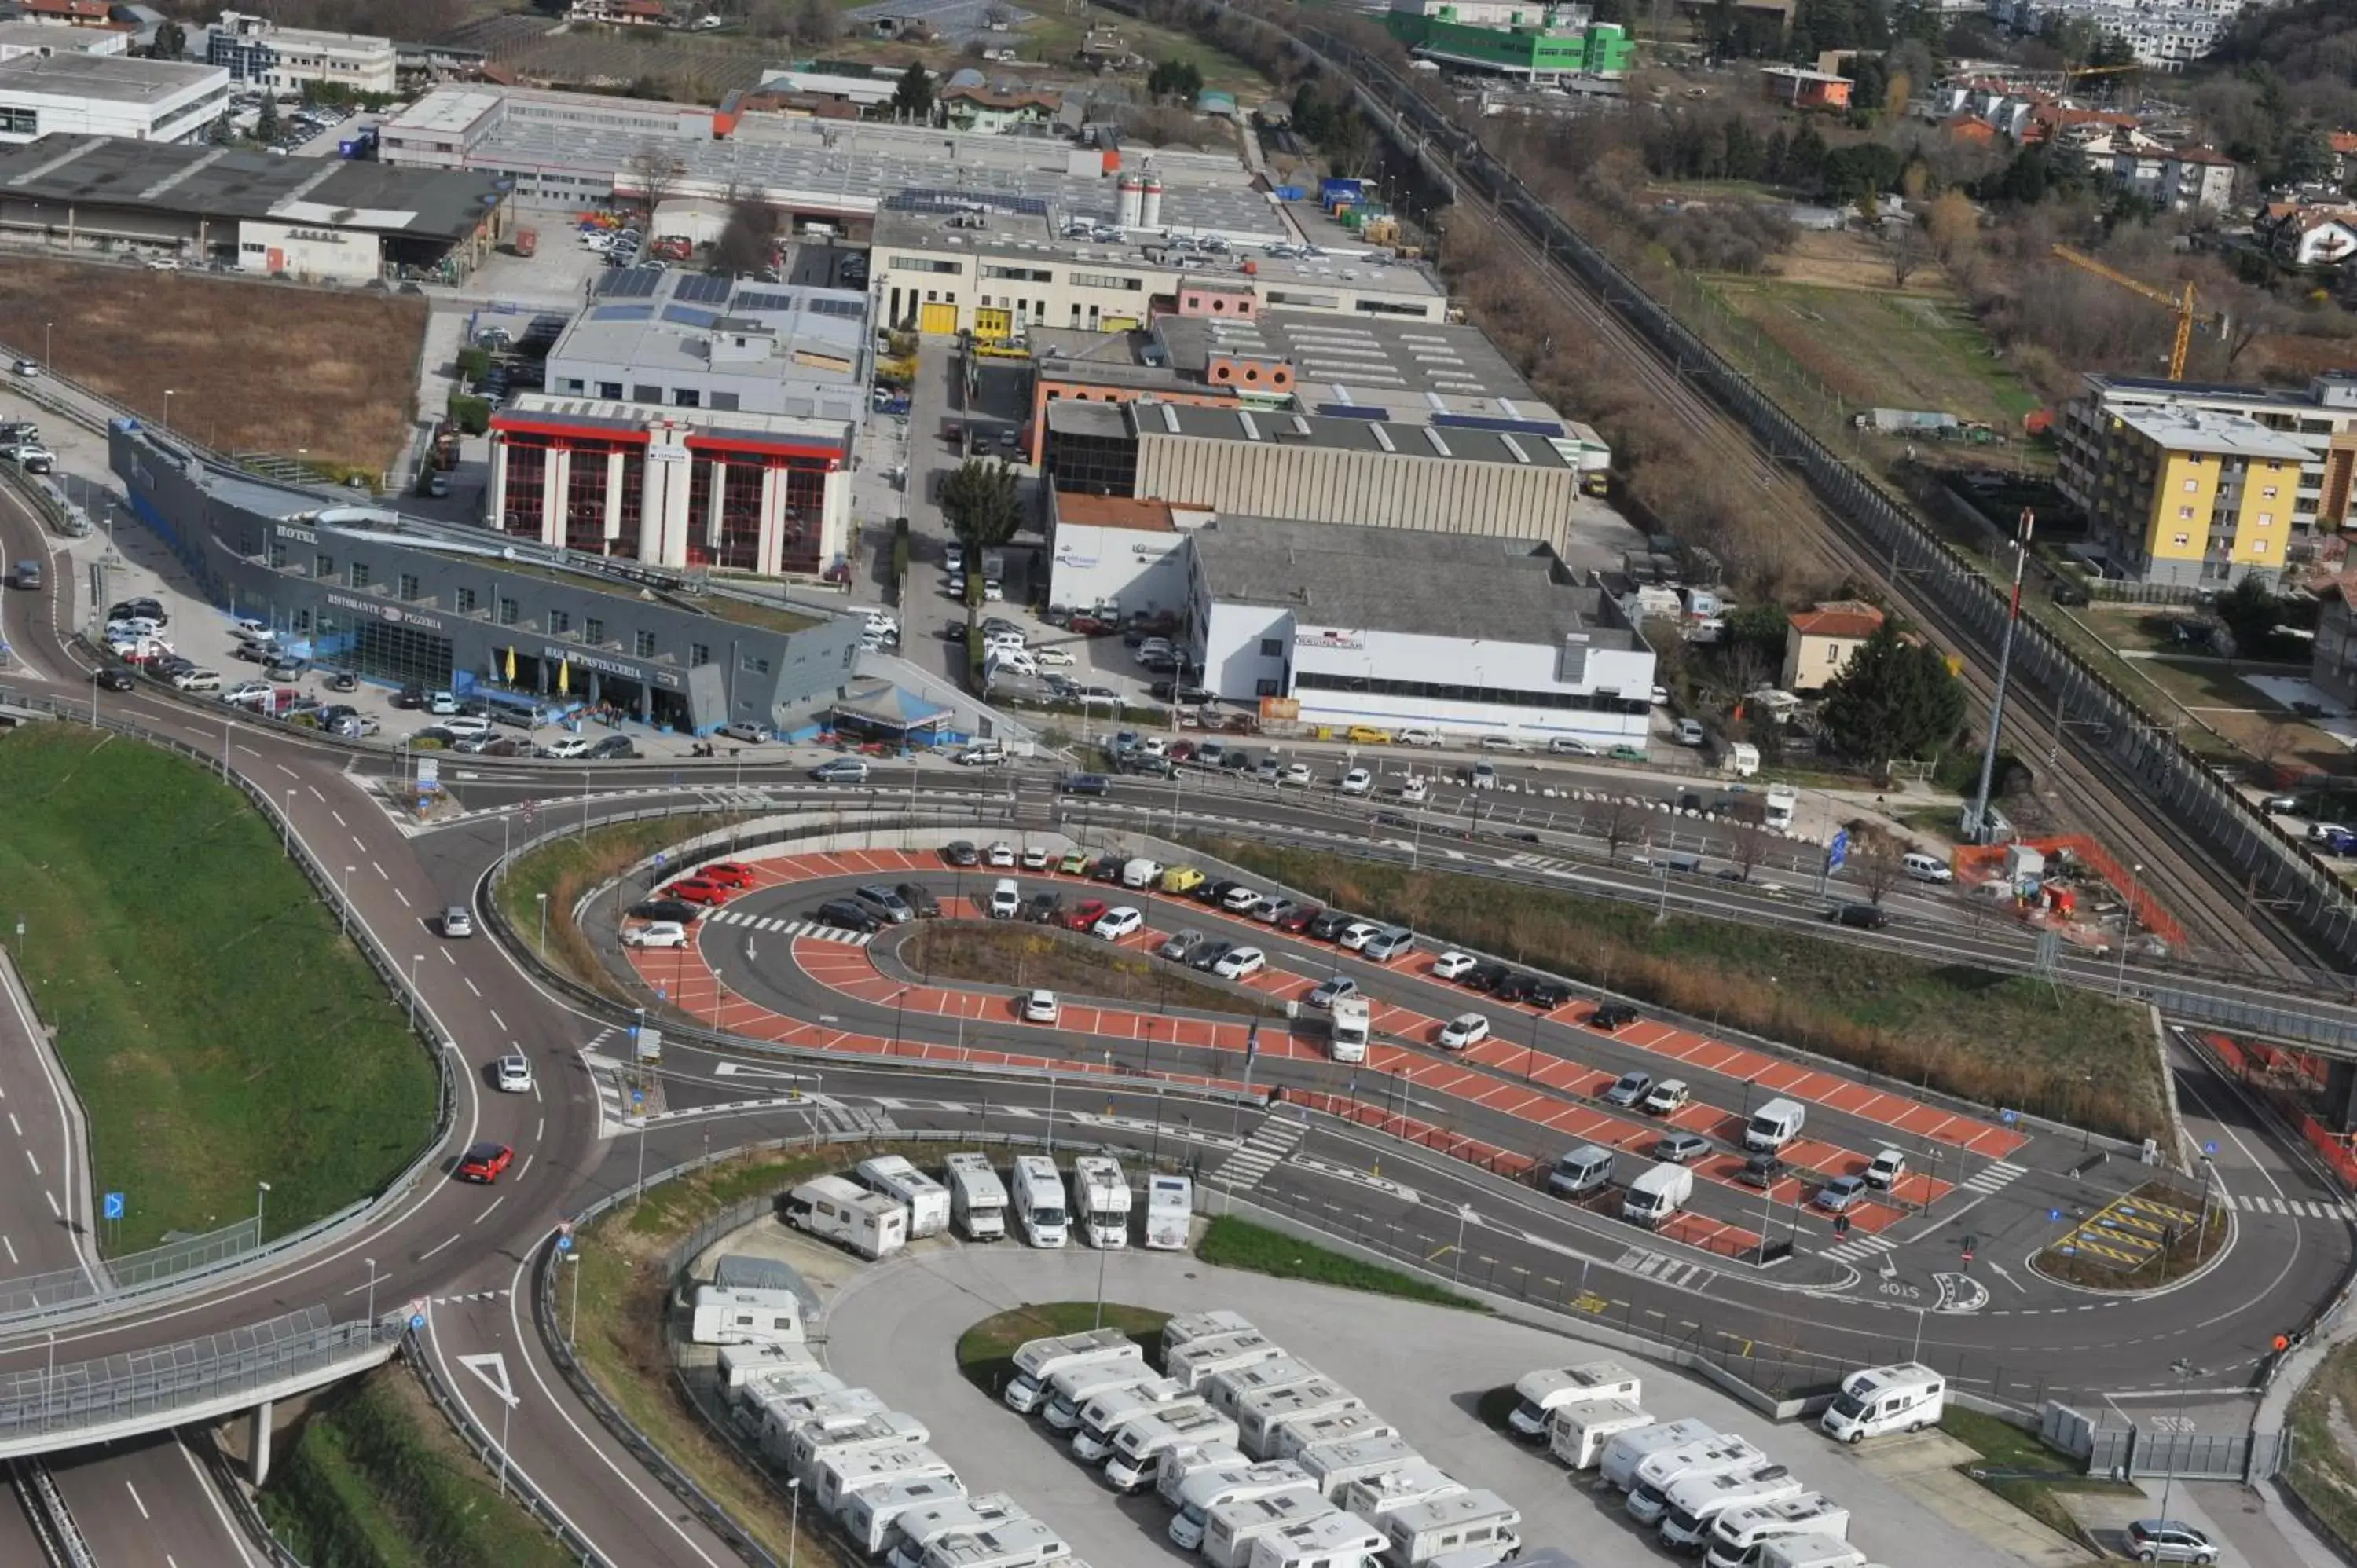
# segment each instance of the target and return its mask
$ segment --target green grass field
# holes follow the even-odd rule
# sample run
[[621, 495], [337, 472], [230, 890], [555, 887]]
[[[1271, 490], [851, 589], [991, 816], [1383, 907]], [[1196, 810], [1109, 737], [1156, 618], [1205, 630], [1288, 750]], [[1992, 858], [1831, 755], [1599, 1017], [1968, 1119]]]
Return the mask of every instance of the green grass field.
[[2357, 1345], [2345, 1344], [2333, 1350], [2290, 1405], [2288, 1423], [2293, 1444], [2282, 1477], [2345, 1558], [2357, 1553], [2357, 1458], [2341, 1435], [2357, 1418]]
[[2133, 1495], [2136, 1489], [2131, 1485], [2070, 1474], [2083, 1468], [2075, 1459], [2046, 1446], [2036, 1435], [1998, 1418], [1949, 1403], [1940, 1423], [1942, 1431], [1976, 1451], [1981, 1462], [1970, 1468], [2026, 1474], [1990, 1476], [1980, 1482], [2002, 1498], [2075, 1542], [2082, 1536], [2059, 1492], [2092, 1492]]
[[1359, 1260], [1231, 1216], [1212, 1218], [1196, 1251], [1204, 1262], [1283, 1278], [1298, 1279], [1469, 1310], [1481, 1310], [1476, 1303], [1422, 1278]]
[[1932, 410], [1985, 423], [2006, 434], [2018, 433], [2020, 417], [2039, 406], [2039, 399], [1992, 351], [1988, 338], [1960, 301], [1948, 296], [1810, 285], [1763, 279], [1722, 277], [1711, 279], [1707, 287], [1728, 310], [1760, 329], [1784, 356], [1852, 406]]
[[265, 1216], [269, 1233], [288, 1231], [366, 1195], [399, 1172], [430, 1134], [438, 1095], [436, 1071], [387, 993], [244, 798], [193, 764], [148, 746], [59, 724], [25, 725], [0, 739], [0, 795], [10, 806], [0, 861], [13, 952], [89, 1116], [95, 1187], [126, 1194], [127, 1218], [106, 1240], [110, 1252], [152, 1246], [168, 1230], [205, 1231], [253, 1212], [259, 1180], [273, 1184]]

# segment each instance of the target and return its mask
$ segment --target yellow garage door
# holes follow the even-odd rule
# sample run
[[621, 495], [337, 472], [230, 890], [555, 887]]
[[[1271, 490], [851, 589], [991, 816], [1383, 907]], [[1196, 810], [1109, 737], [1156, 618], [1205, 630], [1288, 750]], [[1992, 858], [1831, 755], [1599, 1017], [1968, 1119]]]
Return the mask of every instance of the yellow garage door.
[[929, 335], [954, 335], [957, 329], [957, 306], [953, 303], [926, 303], [921, 306], [920, 325], [920, 331]]
[[976, 312], [974, 336], [978, 340], [987, 343], [1002, 343], [1013, 336], [1014, 325], [1012, 311], [1005, 308], [978, 308]]

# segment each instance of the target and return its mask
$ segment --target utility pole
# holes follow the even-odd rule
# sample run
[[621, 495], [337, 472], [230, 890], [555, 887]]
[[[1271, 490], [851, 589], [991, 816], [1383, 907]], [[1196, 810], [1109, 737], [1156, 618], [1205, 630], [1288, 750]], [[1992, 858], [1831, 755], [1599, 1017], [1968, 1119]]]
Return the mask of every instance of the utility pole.
[[2000, 736], [2012, 648], [2018, 624], [2023, 576], [2034, 524], [2034, 510], [2025, 507], [2020, 514], [2009, 609], [1994, 691], [1988, 729], [1976, 789], [1967, 819], [1962, 825], [1969, 841], [1985, 844], [1989, 840], [1988, 802]]

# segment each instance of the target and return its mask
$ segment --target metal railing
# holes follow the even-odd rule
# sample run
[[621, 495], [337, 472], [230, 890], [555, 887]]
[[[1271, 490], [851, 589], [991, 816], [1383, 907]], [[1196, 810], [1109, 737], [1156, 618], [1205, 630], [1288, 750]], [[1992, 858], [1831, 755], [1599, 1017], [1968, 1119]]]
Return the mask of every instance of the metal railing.
[[479, 1424], [467, 1406], [436, 1372], [431, 1357], [424, 1353], [414, 1337], [404, 1340], [401, 1360], [418, 1380], [425, 1393], [481, 1465], [500, 1477], [502, 1494], [512, 1493], [514, 1501], [537, 1523], [548, 1530], [584, 1568], [619, 1568], [597, 1552], [521, 1469], [510, 1463], [497, 1437]]

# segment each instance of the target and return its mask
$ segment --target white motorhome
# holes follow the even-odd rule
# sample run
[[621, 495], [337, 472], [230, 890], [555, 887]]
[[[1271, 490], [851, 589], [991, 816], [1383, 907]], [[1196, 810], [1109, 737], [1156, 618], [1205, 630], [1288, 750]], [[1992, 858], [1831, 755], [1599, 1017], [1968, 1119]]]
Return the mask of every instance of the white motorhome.
[[1821, 1493], [1806, 1492], [1780, 1500], [1745, 1505], [1722, 1511], [1712, 1525], [1707, 1540], [1706, 1560], [1711, 1568], [1757, 1568], [1768, 1541], [1809, 1535], [1845, 1542], [1850, 1521], [1849, 1511]]
[[1140, 1360], [1097, 1363], [1065, 1369], [1049, 1378], [1047, 1402], [1041, 1412], [1048, 1425], [1060, 1433], [1071, 1433], [1081, 1425], [1083, 1410], [1100, 1396], [1160, 1380], [1151, 1367]]
[[1514, 1386], [1519, 1401], [1509, 1415], [1509, 1424], [1514, 1432], [1531, 1442], [1544, 1441], [1548, 1434], [1551, 1413], [1577, 1404], [1620, 1401], [1633, 1403], [1641, 1397], [1641, 1382], [1639, 1376], [1617, 1361], [1601, 1360], [1571, 1367], [1538, 1370], [1523, 1375]]
[[1082, 1155], [1075, 1159], [1071, 1173], [1071, 1211], [1078, 1219], [1082, 1238], [1088, 1245], [1103, 1251], [1127, 1248], [1131, 1196], [1126, 1178], [1116, 1159], [1103, 1155]]
[[1845, 1378], [1835, 1400], [1820, 1416], [1822, 1429], [1835, 1438], [1851, 1444], [1895, 1431], [1913, 1432], [1940, 1422], [1944, 1407], [1945, 1380], [1926, 1365], [1909, 1363], [1862, 1369]]
[[823, 1418], [803, 1420], [791, 1430], [785, 1458], [791, 1474], [814, 1487], [818, 1468], [830, 1459], [853, 1454], [900, 1448], [920, 1448], [930, 1441], [931, 1432], [916, 1416], [890, 1411], [847, 1422]]
[[858, 1551], [870, 1559], [883, 1554], [898, 1539], [897, 1523], [903, 1516], [923, 1509], [963, 1500], [966, 1495], [961, 1483], [934, 1477], [920, 1477], [855, 1492], [841, 1510], [839, 1523]]
[[1743, 1437], [1720, 1435], [1684, 1445], [1663, 1449], [1645, 1457], [1638, 1466], [1626, 1501], [1627, 1511], [1641, 1524], [1651, 1527], [1658, 1523], [1670, 1506], [1667, 1495], [1671, 1487], [1685, 1480], [1743, 1471], [1770, 1463], [1764, 1452]]
[[1170, 1540], [1184, 1550], [1194, 1551], [1202, 1545], [1211, 1511], [1227, 1503], [1291, 1493], [1306, 1498], [1317, 1497], [1315, 1484], [1298, 1466], [1287, 1460], [1251, 1466], [1224, 1466], [1195, 1472], [1180, 1486], [1175, 1503], [1177, 1511], [1167, 1531]]
[[1271, 1431], [1263, 1458], [1280, 1459], [1295, 1457], [1310, 1447], [1340, 1443], [1365, 1442], [1397, 1435], [1397, 1430], [1376, 1412], [1361, 1405], [1336, 1412], [1324, 1412], [1279, 1423]]
[[1372, 1034], [1372, 1005], [1365, 995], [1355, 994], [1336, 998], [1329, 1012], [1329, 1049], [1332, 1059], [1339, 1063], [1351, 1064], [1363, 1062], [1366, 1058]]
[[1767, 1463], [1727, 1474], [1687, 1477], [1673, 1484], [1665, 1495], [1667, 1508], [1659, 1526], [1663, 1542], [1681, 1552], [1702, 1550], [1718, 1517], [1732, 1509], [1800, 1497], [1804, 1486], [1783, 1464]]
[[908, 1212], [899, 1202], [866, 1191], [841, 1177], [827, 1176], [800, 1185], [780, 1199], [780, 1218], [788, 1226], [835, 1242], [870, 1260], [878, 1259], [904, 1247], [908, 1234]]
[[791, 1464], [794, 1434], [812, 1422], [845, 1426], [890, 1413], [881, 1398], [866, 1389], [842, 1388], [830, 1391], [789, 1396], [765, 1393], [759, 1402], [758, 1440], [764, 1453], [776, 1463]]
[[892, 1568], [920, 1568], [924, 1550], [934, 1541], [950, 1534], [986, 1529], [998, 1524], [1028, 1518], [1028, 1511], [1008, 1494], [999, 1492], [929, 1504], [901, 1514], [894, 1522], [888, 1559]]
[[1085, 1463], [1099, 1464], [1113, 1453], [1115, 1437], [1125, 1425], [1143, 1418], [1183, 1409], [1209, 1409], [1199, 1395], [1189, 1393], [1173, 1380], [1159, 1378], [1095, 1394], [1080, 1410], [1078, 1425], [1071, 1439], [1073, 1455]]
[[1394, 1510], [1383, 1521], [1385, 1563], [1394, 1568], [1417, 1568], [1446, 1557], [1452, 1563], [1502, 1562], [1520, 1552], [1520, 1511], [1492, 1491], [1472, 1489]]
[[1254, 1540], [1284, 1528], [1340, 1511], [1312, 1490], [1288, 1490], [1241, 1498], [1211, 1507], [1207, 1512], [1201, 1547], [1205, 1559], [1215, 1568], [1242, 1568], [1248, 1561]]
[[1254, 1537], [1246, 1561], [1250, 1568], [1367, 1568], [1385, 1544], [1382, 1531], [1351, 1513], [1337, 1510], [1308, 1520], [1289, 1524]]
[[1046, 1155], [1022, 1155], [1016, 1158], [1011, 1172], [1012, 1208], [1028, 1244], [1039, 1249], [1060, 1249], [1066, 1244], [1067, 1219], [1063, 1184], [1053, 1160]]
[[1058, 1568], [1072, 1556], [1071, 1548], [1058, 1532], [1042, 1521], [1028, 1518], [1005, 1521], [971, 1531], [954, 1531], [935, 1539], [925, 1548], [920, 1568]]
[[1654, 1424], [1652, 1417], [1641, 1407], [1622, 1400], [1598, 1403], [1580, 1403], [1558, 1409], [1552, 1417], [1548, 1444], [1554, 1456], [1572, 1470], [1583, 1470], [1598, 1463], [1611, 1440], [1623, 1434]]
[[1224, 1442], [1182, 1444], [1165, 1450], [1157, 1461], [1156, 1478], [1157, 1494], [1167, 1507], [1179, 1507], [1181, 1487], [1195, 1475], [1226, 1469], [1249, 1467], [1251, 1461], [1232, 1441]]
[[1799, 1135], [1806, 1122], [1805, 1108], [1797, 1101], [1787, 1098], [1778, 1098], [1767, 1101], [1752, 1113], [1744, 1130], [1743, 1142], [1746, 1148], [1753, 1153], [1775, 1153]]
[[961, 1487], [953, 1468], [930, 1447], [920, 1445], [833, 1454], [814, 1466], [813, 1493], [819, 1509], [830, 1517], [841, 1514], [855, 1497], [902, 1483], [931, 1481]]
[[822, 1369], [813, 1351], [802, 1343], [752, 1343], [723, 1346], [717, 1359], [723, 1387], [733, 1391], [770, 1376], [814, 1373]]
[[1789, 832], [1792, 826], [1799, 801], [1799, 791], [1794, 786], [1771, 783], [1765, 791], [1762, 825], [1772, 832]]
[[1211, 1404], [1228, 1413], [1235, 1414], [1243, 1401], [1257, 1394], [1312, 1381], [1321, 1376], [1312, 1366], [1288, 1354], [1258, 1360], [1213, 1374], [1200, 1387]]
[[1864, 1552], [1842, 1540], [1813, 1533], [1770, 1539], [1760, 1547], [1756, 1568], [1867, 1568], [1867, 1559]]
[[1318, 1378], [1310, 1381], [1245, 1397], [1233, 1412], [1240, 1427], [1239, 1444], [1258, 1460], [1284, 1456], [1273, 1451], [1277, 1430], [1282, 1424], [1303, 1418], [1363, 1409], [1363, 1402], [1329, 1379]]
[[1318, 1444], [1304, 1450], [1294, 1457], [1318, 1486], [1321, 1495], [1337, 1501], [1346, 1487], [1362, 1477], [1422, 1463], [1424, 1456], [1404, 1438], [1394, 1434], [1384, 1437]]
[[1156, 1483], [1162, 1454], [1178, 1447], [1212, 1443], [1232, 1447], [1237, 1434], [1234, 1420], [1199, 1403], [1187, 1408], [1167, 1410], [1124, 1424], [1113, 1433], [1111, 1455], [1103, 1471], [1108, 1483], [1119, 1491], [1136, 1492]]
[[696, 1286], [693, 1301], [690, 1337], [694, 1343], [721, 1346], [783, 1346], [802, 1343], [805, 1337], [800, 1295], [793, 1291], [761, 1288], [726, 1288], [708, 1284]]
[[1254, 1326], [1241, 1314], [1229, 1309], [1213, 1309], [1201, 1312], [1176, 1315], [1166, 1321], [1162, 1332], [1161, 1347], [1166, 1356], [1172, 1350], [1196, 1339], [1244, 1332], [1252, 1329]]
[[1144, 1367], [1144, 1349], [1121, 1330], [1108, 1327], [1030, 1340], [1018, 1347], [1012, 1359], [1016, 1374], [1001, 1395], [1007, 1406], [1021, 1413], [1031, 1413], [1047, 1398], [1047, 1383], [1059, 1372], [1086, 1365], [1125, 1361]]
[[1211, 1337], [1188, 1343], [1165, 1353], [1165, 1373], [1194, 1390], [1220, 1373], [1276, 1359], [1284, 1354], [1282, 1348], [1254, 1329], [1236, 1334]]
[[912, 1240], [940, 1234], [949, 1228], [952, 1206], [949, 1189], [900, 1155], [889, 1155], [865, 1159], [855, 1168], [853, 1179], [869, 1190], [901, 1203], [909, 1212], [908, 1234]]
[[1185, 1251], [1190, 1238], [1193, 1209], [1192, 1178], [1182, 1175], [1158, 1174], [1148, 1176], [1143, 1242], [1148, 1250]]
[[1413, 1464], [1360, 1477], [1348, 1484], [1333, 1500], [1343, 1509], [1380, 1525], [1385, 1513], [1469, 1490], [1430, 1462], [1420, 1460]]
[[1660, 1452], [1705, 1443], [1720, 1435], [1710, 1424], [1697, 1418], [1684, 1418], [1672, 1422], [1656, 1423], [1621, 1433], [1609, 1440], [1598, 1461], [1599, 1479], [1605, 1484], [1624, 1493], [1635, 1487], [1637, 1472], [1643, 1461]]
[[951, 1154], [944, 1162], [944, 1178], [950, 1193], [952, 1219], [968, 1240], [975, 1241], [992, 1241], [1005, 1237], [1008, 1200], [1006, 1188], [985, 1155], [978, 1152], [963, 1151]]

